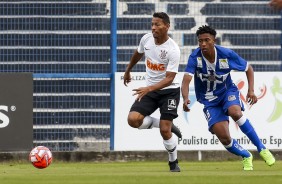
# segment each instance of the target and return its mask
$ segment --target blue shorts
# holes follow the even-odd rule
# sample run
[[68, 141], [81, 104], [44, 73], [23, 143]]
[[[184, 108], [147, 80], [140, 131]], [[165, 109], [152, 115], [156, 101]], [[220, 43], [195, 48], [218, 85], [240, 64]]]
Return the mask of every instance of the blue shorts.
[[223, 97], [219, 102], [217, 105], [210, 106], [206, 105], [203, 110], [205, 117], [208, 122], [208, 127], [210, 132], [214, 133], [211, 131], [211, 127], [215, 124], [222, 121], [229, 121], [228, 110], [229, 107], [233, 105], [238, 105], [240, 106], [242, 111], [244, 111], [244, 106], [240, 98], [240, 92], [237, 90], [229, 90], [231, 91], [227, 91]]

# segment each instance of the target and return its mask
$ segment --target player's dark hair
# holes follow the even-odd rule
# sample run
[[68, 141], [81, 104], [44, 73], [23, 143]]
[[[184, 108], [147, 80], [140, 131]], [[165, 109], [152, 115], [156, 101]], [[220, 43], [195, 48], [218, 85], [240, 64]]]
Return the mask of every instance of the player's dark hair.
[[209, 33], [210, 34], [214, 36], [215, 38], [216, 36], [216, 31], [212, 28], [206, 25], [202, 25], [204, 26], [199, 27], [196, 33], [197, 37], [198, 36], [201, 34]]
[[168, 15], [166, 13], [162, 12], [155, 12], [153, 15], [154, 18], [158, 18], [162, 19], [164, 23], [170, 24], [170, 19]]

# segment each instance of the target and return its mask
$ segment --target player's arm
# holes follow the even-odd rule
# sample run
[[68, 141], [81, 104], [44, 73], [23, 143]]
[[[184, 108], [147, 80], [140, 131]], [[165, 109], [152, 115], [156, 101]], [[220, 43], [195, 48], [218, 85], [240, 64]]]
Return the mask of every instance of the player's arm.
[[152, 91], [159, 90], [171, 85], [177, 73], [173, 72], [171, 72], [167, 71], [166, 73], [166, 77], [162, 80], [154, 85], [150, 86], [148, 86], [149, 91]]
[[188, 106], [189, 103], [190, 105], [189, 94], [189, 86], [193, 76], [189, 75], [191, 74], [185, 73], [183, 77], [181, 89], [183, 100], [183, 109], [184, 111], [189, 112], [190, 110]]
[[248, 65], [248, 69], [247, 67], [246, 75], [248, 83], [248, 90], [246, 98], [249, 104], [252, 105], [256, 103], [257, 102], [257, 98], [254, 92], [254, 72], [252, 67], [249, 63]]
[[137, 89], [134, 89], [135, 93], [132, 95], [138, 95], [136, 99], [136, 100], [140, 101], [142, 97], [146, 95], [148, 93], [152, 91], [159, 90], [164, 88], [172, 84], [173, 81], [177, 73], [173, 72], [168, 72], [167, 70], [166, 75], [166, 77], [162, 80], [154, 85], [149, 86], [145, 87], [141, 87]]
[[124, 74], [124, 84], [126, 87], [128, 83], [131, 82], [131, 77], [130, 73], [132, 69], [136, 64], [139, 60], [140, 61], [144, 54], [145, 53], [138, 53], [138, 52], [136, 49], [135, 51], [131, 58], [130, 62], [127, 67]]

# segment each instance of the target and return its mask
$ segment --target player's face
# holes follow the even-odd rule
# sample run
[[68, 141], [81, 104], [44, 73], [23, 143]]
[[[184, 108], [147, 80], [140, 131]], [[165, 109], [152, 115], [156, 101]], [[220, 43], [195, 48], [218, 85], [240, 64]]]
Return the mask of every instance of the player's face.
[[199, 46], [203, 54], [210, 54], [214, 51], [215, 37], [212, 35], [208, 33], [203, 33], [205, 34], [201, 34], [198, 36], [198, 40]]
[[167, 35], [168, 30], [169, 28], [169, 24], [164, 23], [162, 19], [154, 17], [153, 16], [151, 26], [153, 37], [159, 39], [157, 38], [162, 38]]

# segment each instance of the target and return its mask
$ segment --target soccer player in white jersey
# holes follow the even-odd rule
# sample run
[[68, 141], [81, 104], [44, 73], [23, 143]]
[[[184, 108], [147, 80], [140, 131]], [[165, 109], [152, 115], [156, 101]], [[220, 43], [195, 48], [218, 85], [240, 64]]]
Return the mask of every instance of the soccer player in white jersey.
[[[128, 65], [124, 74], [124, 84], [127, 85], [131, 81], [131, 77], [130, 73], [132, 69], [141, 58], [145, 55], [146, 75], [146, 87], [142, 87], [133, 90], [135, 95], [137, 96], [136, 100], [133, 104], [128, 115], [128, 124], [134, 128], [145, 129], [154, 128], [152, 127], [160, 128], [160, 132], [163, 139], [163, 143], [169, 155], [169, 166], [171, 172], [180, 172], [180, 169], [178, 165], [177, 154], [177, 140], [172, 136], [172, 132], [176, 134], [180, 140], [182, 137], [180, 130], [173, 124], [173, 119], [178, 118], [177, 110], [180, 97], [180, 85], [176, 77], [178, 70], [180, 59], [180, 51], [179, 47], [173, 39], [168, 36], [168, 31], [170, 27], [170, 23], [169, 16], [163, 12], [157, 12], [153, 14], [151, 25], [152, 33], [145, 34], [141, 39], [138, 47], [131, 58], [130, 62]], [[155, 118], [150, 115], [159, 108], [160, 112], [160, 118]]]
[[232, 50], [216, 45], [215, 46], [216, 31], [210, 27], [205, 25], [198, 28], [196, 33], [198, 40], [199, 46], [189, 57], [182, 83], [181, 89], [184, 102], [183, 106], [183, 110], [187, 112], [190, 111], [188, 104], [190, 103], [189, 96], [189, 85], [193, 76], [197, 101], [204, 105], [203, 111], [207, 121], [210, 132], [216, 135], [225, 148], [230, 152], [243, 158], [243, 170], [253, 170], [252, 155], [249, 151], [241, 147], [235, 139], [231, 138], [229, 131], [229, 116], [238, 124], [241, 130], [252, 142], [256, 147], [261, 156], [269, 166], [273, 165], [275, 163], [275, 159], [269, 150], [263, 145], [251, 123], [242, 113], [244, 110], [244, 106], [240, 99], [238, 87], [232, 82], [230, 74], [231, 70], [233, 70], [245, 72], [248, 82], [248, 92], [246, 98], [251, 105], [257, 103], [257, 98], [254, 92], [254, 74], [252, 66], [245, 60]]

